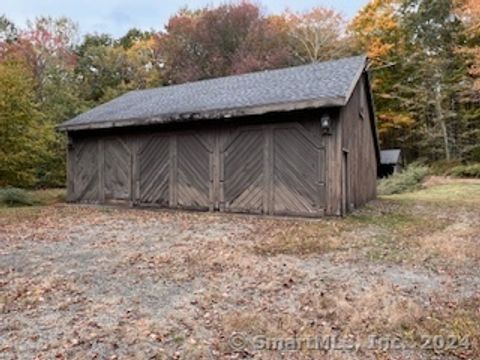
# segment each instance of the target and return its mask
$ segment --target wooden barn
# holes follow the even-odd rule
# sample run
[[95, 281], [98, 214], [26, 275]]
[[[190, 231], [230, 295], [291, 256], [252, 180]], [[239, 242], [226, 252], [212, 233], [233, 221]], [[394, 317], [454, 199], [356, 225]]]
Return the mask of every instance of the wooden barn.
[[358, 56], [338, 60], [276, 70], [266, 71], [145, 90], [132, 91], [60, 125], [68, 134], [68, 164], [67, 174], [68, 200], [72, 202], [108, 203], [124, 202], [134, 206], [152, 206], [228, 212], [307, 216], [340, 215], [375, 198], [379, 150], [366, 56]]

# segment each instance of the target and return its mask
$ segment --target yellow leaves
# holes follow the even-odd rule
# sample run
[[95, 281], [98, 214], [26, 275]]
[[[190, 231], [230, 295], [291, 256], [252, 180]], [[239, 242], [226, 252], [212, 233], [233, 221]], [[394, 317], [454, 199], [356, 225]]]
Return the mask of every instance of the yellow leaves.
[[370, 46], [368, 50], [368, 55], [371, 59], [375, 59], [384, 58], [389, 55], [391, 51], [394, 47], [394, 46], [395, 45], [386, 43], [381, 39], [372, 39]]
[[368, 52], [369, 56], [374, 59], [385, 58], [390, 55], [394, 49], [399, 30], [399, 24], [396, 15], [396, 10], [398, 6], [398, 0], [375, 0], [367, 5], [364, 9], [361, 10], [351, 23], [349, 27], [354, 34], [359, 46]]
[[415, 124], [415, 119], [411, 117], [408, 113], [394, 112], [386, 112], [378, 114], [379, 124], [379, 131], [381, 135], [385, 135], [392, 130], [397, 129], [403, 129], [411, 127]]

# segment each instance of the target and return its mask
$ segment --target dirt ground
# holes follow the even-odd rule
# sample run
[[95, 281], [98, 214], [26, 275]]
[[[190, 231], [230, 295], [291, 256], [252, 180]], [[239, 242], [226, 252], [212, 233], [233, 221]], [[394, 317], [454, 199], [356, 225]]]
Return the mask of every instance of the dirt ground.
[[262, 218], [251, 216], [128, 209], [58, 204], [40, 207], [0, 209], [0, 359], [292, 359], [480, 359], [480, 184], [476, 182], [453, 182], [432, 179], [422, 191], [381, 198], [344, 219], [328, 218], [317, 220]]

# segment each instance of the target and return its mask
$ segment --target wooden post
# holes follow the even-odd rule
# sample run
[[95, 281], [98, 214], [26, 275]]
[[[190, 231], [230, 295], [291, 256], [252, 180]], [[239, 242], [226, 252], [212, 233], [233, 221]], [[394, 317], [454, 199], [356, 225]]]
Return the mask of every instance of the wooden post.
[[70, 134], [67, 134], [67, 154], [66, 152], [67, 160], [67, 201], [72, 202], [76, 200], [75, 195], [75, 189], [74, 185], [75, 175], [74, 159], [75, 155], [74, 143], [73, 139]]
[[170, 159], [169, 163], [170, 167], [169, 188], [169, 207], [176, 207], [178, 203], [177, 198], [177, 172], [178, 168], [177, 159], [177, 134], [171, 134], [170, 139], [170, 144], [169, 157]]

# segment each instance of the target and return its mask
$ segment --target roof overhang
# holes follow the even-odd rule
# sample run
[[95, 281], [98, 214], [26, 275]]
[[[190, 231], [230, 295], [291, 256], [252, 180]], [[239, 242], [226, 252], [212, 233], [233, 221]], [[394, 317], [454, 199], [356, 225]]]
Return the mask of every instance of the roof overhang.
[[378, 133], [377, 120], [371, 85], [370, 73], [366, 67], [364, 71], [366, 75], [365, 77], [365, 81], [367, 100], [371, 121], [371, 129], [373, 138], [377, 161], [377, 165], [380, 165], [381, 160], [380, 149], [380, 144], [379, 137]]
[[348, 98], [341, 97], [316, 99], [284, 103], [270, 104], [258, 106], [227, 109], [212, 110], [195, 112], [184, 113], [168, 114], [146, 118], [137, 118], [99, 121], [83, 124], [74, 124], [58, 125], [57, 129], [61, 131], [72, 131], [91, 130], [113, 128], [152, 125], [157, 124], [169, 124], [187, 121], [225, 119], [247, 116], [260, 115], [277, 112], [286, 112], [298, 110], [315, 109], [345, 106], [351, 94], [351, 92]]

